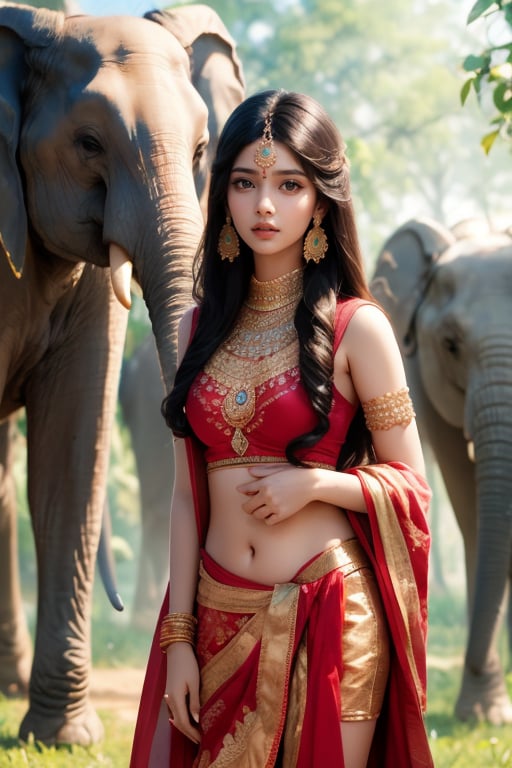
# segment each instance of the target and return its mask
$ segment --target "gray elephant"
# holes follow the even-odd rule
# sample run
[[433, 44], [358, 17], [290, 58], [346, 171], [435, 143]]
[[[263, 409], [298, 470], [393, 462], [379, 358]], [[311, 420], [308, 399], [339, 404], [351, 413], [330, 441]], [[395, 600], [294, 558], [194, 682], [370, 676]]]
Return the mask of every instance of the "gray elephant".
[[512, 538], [512, 238], [507, 234], [481, 232], [463, 227], [451, 232], [433, 221], [413, 220], [398, 229], [384, 245], [377, 262], [371, 289], [390, 315], [403, 354], [422, 438], [432, 447], [462, 534], [465, 552], [469, 625], [462, 684], [454, 711], [460, 720], [482, 719], [497, 724], [512, 722], [512, 710], [495, 642], [511, 570]]
[[[7, 692], [29, 685], [29, 707], [19, 730], [24, 740], [32, 733], [38, 741], [88, 744], [102, 738], [103, 727], [89, 700], [91, 590], [104, 502], [110, 440], [130, 297], [131, 268], [149, 309], [166, 388], [174, 381], [176, 326], [184, 306], [190, 304], [191, 262], [202, 232], [203, 218], [194, 182], [207, 188], [208, 123], [214, 140], [216, 127], [243, 97], [242, 75], [232, 41], [216, 14], [205, 5], [147, 14], [145, 18], [75, 16], [26, 6], [0, 5], [0, 304], [3, 313], [0, 334], [0, 442], [0, 618], [0, 684]], [[12, 489], [9, 419], [22, 406], [27, 410], [28, 496], [35, 541], [38, 575], [37, 627], [30, 680], [26, 677], [32, 655], [15, 572], [16, 524]]]
[[129, 430], [139, 484], [141, 534], [137, 574], [131, 620], [132, 626], [146, 630], [153, 627], [168, 579], [168, 565], [169, 555], [168, 534], [169, 518], [174, 472], [174, 455], [172, 447], [172, 436], [162, 417], [160, 408], [163, 397], [163, 387], [154, 336], [149, 334], [123, 365], [119, 393], [119, 399], [123, 419]]

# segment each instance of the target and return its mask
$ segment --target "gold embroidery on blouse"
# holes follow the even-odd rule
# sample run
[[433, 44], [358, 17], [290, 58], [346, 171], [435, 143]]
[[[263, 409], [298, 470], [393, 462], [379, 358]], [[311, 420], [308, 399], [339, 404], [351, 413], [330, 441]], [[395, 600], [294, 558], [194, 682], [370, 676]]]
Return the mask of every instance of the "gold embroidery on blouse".
[[370, 431], [381, 430], [387, 430], [397, 425], [408, 425], [414, 418], [415, 414], [408, 387], [406, 387], [394, 392], [389, 392], [383, 395], [362, 403], [363, 410], [367, 427]]
[[[214, 385], [220, 399], [211, 404], [219, 407], [224, 421], [234, 431], [230, 431], [232, 448], [238, 456], [243, 456], [248, 449], [247, 426], [254, 418], [256, 411], [257, 389], [283, 376], [292, 369], [296, 369], [299, 355], [299, 346], [294, 321], [295, 312], [302, 293], [302, 270], [298, 269], [275, 280], [261, 282], [252, 277], [248, 297], [241, 311], [235, 327], [224, 343], [219, 347], [205, 366], [204, 371]], [[267, 403], [259, 402], [260, 420], [262, 407], [281, 395], [272, 393]], [[214, 423], [217, 428], [224, 429], [224, 424]], [[203, 377], [200, 383], [206, 383]]]

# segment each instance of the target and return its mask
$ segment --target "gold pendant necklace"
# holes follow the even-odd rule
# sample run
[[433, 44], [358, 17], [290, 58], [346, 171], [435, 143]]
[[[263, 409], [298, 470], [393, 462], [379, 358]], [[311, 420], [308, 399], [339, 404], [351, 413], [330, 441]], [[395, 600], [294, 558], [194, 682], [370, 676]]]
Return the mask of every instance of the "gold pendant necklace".
[[243, 434], [242, 430], [254, 416], [256, 399], [255, 389], [250, 385], [240, 387], [236, 387], [230, 390], [222, 404], [222, 413], [225, 420], [229, 425], [235, 428], [231, 443], [233, 450], [240, 456], [244, 455], [249, 444], [247, 437]]
[[204, 370], [218, 382], [230, 388], [221, 405], [222, 415], [226, 423], [235, 430], [230, 444], [237, 455], [243, 456], [247, 450], [249, 443], [243, 430], [254, 417], [256, 409], [256, 388], [271, 378], [293, 367], [298, 358], [298, 342], [293, 320], [297, 305], [302, 295], [302, 268], [276, 279], [263, 282], [251, 279], [249, 294], [236, 325], [229, 337], [213, 356]]

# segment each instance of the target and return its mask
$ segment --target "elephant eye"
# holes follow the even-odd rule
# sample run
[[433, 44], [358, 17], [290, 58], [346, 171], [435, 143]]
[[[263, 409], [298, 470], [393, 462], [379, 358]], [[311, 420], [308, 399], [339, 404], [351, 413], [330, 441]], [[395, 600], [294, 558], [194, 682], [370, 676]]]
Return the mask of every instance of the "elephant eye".
[[459, 356], [460, 348], [458, 341], [454, 338], [449, 336], [445, 336], [442, 341], [442, 344], [449, 354], [456, 358]]
[[77, 136], [75, 142], [78, 148], [84, 152], [88, 156], [95, 156], [102, 153], [103, 149], [97, 138], [93, 135], [89, 133], [84, 133]]
[[206, 143], [201, 143], [196, 147], [193, 160], [194, 165], [197, 165], [200, 161], [205, 151], [206, 147]]
[[202, 142], [197, 145], [195, 152], [195, 156], [200, 158], [203, 154], [206, 148], [207, 144], [207, 142]]

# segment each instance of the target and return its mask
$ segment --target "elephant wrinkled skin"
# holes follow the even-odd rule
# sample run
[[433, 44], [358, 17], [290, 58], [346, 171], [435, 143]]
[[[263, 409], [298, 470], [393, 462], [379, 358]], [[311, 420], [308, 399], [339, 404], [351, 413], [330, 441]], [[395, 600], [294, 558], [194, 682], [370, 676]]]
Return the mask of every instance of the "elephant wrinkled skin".
[[144, 629], [153, 627], [168, 580], [168, 563], [169, 555], [168, 536], [169, 516], [172, 494], [172, 480], [174, 469], [174, 456], [172, 446], [172, 435], [160, 413], [163, 389], [154, 338], [150, 333], [123, 365], [119, 390], [119, 399], [123, 420], [129, 429], [139, 485], [141, 531], [137, 578], [132, 608], [131, 623], [133, 627]]
[[[227, 116], [243, 97], [242, 75], [232, 41], [215, 13], [204, 5], [146, 14], [146, 18], [76, 16], [14, 4], [0, 4], [0, 304], [2, 311], [0, 334], [0, 569], [0, 684], [6, 692], [29, 687], [29, 706], [19, 733], [42, 741], [88, 744], [102, 738], [103, 728], [89, 701], [91, 591], [104, 502], [110, 440], [125, 333], [131, 266], [148, 307], [166, 387], [171, 386], [175, 368], [175, 341], [178, 318], [191, 300], [191, 261], [202, 232], [203, 219], [197, 191], [207, 189], [208, 126], [212, 143]], [[31, 653], [17, 575], [15, 514], [8, 424], [22, 406], [27, 416], [28, 496], [36, 549], [38, 576], [37, 626], [31, 673], [28, 680]], [[109, 272], [120, 276], [114, 296]]]
[[397, 230], [384, 246], [380, 254], [372, 282], [373, 293], [388, 311], [401, 347], [422, 439], [432, 447], [463, 537], [465, 553], [469, 627], [462, 684], [454, 711], [460, 720], [487, 720], [495, 724], [512, 723], [512, 709], [495, 643], [511, 569], [512, 515], [512, 274], [512, 238], [507, 234], [478, 232], [476, 227], [456, 227], [452, 232], [429, 220], [412, 220]]

